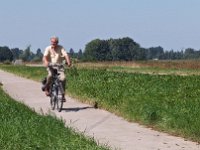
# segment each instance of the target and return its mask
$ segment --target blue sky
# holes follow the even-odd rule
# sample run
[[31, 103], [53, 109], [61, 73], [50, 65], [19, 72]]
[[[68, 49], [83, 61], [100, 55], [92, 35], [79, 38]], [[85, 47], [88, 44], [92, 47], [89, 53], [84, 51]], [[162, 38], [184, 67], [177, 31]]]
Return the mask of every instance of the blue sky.
[[67, 51], [72, 47], [76, 52], [80, 49], [84, 50], [86, 44], [92, 40], [97, 38], [102, 39], [118, 38], [129, 37], [141, 45], [141, 47], [149, 48], [150, 47], [161, 46], [166, 50], [181, 50], [189, 47], [198, 50], [200, 49], [200, 20], [199, 16], [200, 12], [200, 0], [34, 0], [30, 1], [26, 0], [0, 0], [0, 46], [7, 46], [11, 48], [17, 47], [24, 50], [29, 45], [31, 45], [31, 49], [35, 51], [39, 48], [43, 49], [50, 44], [49, 39], [53, 34], [60, 38], [60, 44], [64, 46]]

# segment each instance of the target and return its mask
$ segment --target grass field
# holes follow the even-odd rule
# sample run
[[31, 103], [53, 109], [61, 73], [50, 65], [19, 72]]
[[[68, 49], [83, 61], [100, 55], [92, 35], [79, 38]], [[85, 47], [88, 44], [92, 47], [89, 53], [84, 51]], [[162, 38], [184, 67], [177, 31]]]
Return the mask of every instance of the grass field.
[[152, 60], [150, 61], [132, 61], [134, 62], [126, 61], [122, 61], [116, 62], [118, 61], [110, 62], [88, 62], [78, 63], [77, 66], [84, 67], [93, 67], [97, 68], [102, 67], [109, 67], [118, 66], [125, 67], [138, 68], [149, 67], [154, 68], [154, 67], [166, 69], [191, 69], [195, 70], [200, 69], [200, 60]]
[[102, 63], [97, 62], [92, 63], [88, 62], [84, 63], [79, 63], [76, 65], [78, 69], [79, 68], [86, 68], [90, 69], [101, 68], [105, 68], [103, 69], [119, 72], [127, 72], [136, 73], [151, 74], [170, 75], [168, 74], [175, 75], [200, 75], [200, 61], [196, 60], [187, 60], [183, 61], [147, 61], [127, 62], [100, 62]]
[[62, 150], [89, 150], [93, 149], [98, 150], [107, 150], [106, 146], [100, 146], [92, 139], [84, 137], [82, 134], [76, 132], [70, 128], [66, 128], [63, 121], [49, 115], [44, 116], [40, 116], [30, 109], [24, 105], [15, 101], [7, 95], [2, 91], [1, 86], [0, 89], [0, 145], [0, 149], [3, 150]]
[[[155, 66], [149, 65], [148, 73], [143, 72], [148, 65], [141, 61], [139, 64], [132, 64], [136, 67], [131, 66], [131, 64], [125, 65], [119, 64], [106, 66], [106, 63], [98, 64], [95, 68], [95, 64], [80, 64], [75, 68], [70, 69], [67, 74], [68, 82], [68, 90], [69, 94], [83, 101], [90, 103], [97, 102], [99, 106], [125, 118], [130, 121], [135, 121], [158, 130], [188, 138], [188, 139], [200, 142], [200, 108], [199, 110], [200, 102], [200, 78], [198, 75], [196, 68], [191, 68], [187, 66], [193, 66], [187, 64], [186, 67], [180, 66], [181, 62], [171, 62], [175, 66], [164, 69], [166, 68], [161, 65], [156, 67], [158, 73], [155, 73]], [[41, 67], [28, 67], [24, 66], [20, 67], [6, 66], [1, 66], [1, 68], [32, 78], [32, 73], [35, 72], [34, 76], [35, 80], [40, 80], [45, 73], [45, 69]], [[176, 71], [182, 70], [183, 74], [179, 75]], [[161, 71], [166, 71], [166, 74], [159, 75]], [[175, 71], [175, 74], [168, 74], [169, 71]], [[137, 68], [137, 73], [131, 70]], [[140, 63], [144, 63], [141, 67]], [[170, 63], [168, 66], [172, 66]]]

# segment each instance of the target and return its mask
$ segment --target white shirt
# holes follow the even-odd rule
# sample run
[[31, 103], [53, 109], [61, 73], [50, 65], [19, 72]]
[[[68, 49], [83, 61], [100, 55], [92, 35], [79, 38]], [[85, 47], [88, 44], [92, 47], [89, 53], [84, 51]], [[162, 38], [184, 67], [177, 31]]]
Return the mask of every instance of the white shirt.
[[62, 62], [64, 58], [67, 54], [64, 48], [65, 47], [60, 46], [62, 45], [57, 45], [55, 49], [52, 48], [52, 46], [48, 46], [45, 50], [44, 52], [44, 56], [47, 56], [48, 61], [54, 64], [58, 63], [58, 64], [62, 63]]

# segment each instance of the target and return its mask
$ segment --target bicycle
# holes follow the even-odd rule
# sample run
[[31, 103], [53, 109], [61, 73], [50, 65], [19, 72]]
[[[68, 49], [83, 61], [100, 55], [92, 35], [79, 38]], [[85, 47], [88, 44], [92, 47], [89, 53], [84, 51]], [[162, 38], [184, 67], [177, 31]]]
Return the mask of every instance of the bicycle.
[[[63, 65], [55, 64], [54, 65], [50, 64], [49, 64], [48, 68], [49, 68], [52, 74], [52, 79], [49, 90], [50, 96], [50, 101], [51, 109], [54, 110], [55, 110], [55, 108], [59, 111], [57, 112], [61, 112], [63, 107], [63, 103], [64, 93], [65, 95], [64, 89], [62, 83], [59, 79], [59, 75], [61, 74], [58, 73], [58, 69], [63, 68], [65, 67]], [[45, 86], [42, 87], [44, 88], [41, 89], [44, 91]], [[44, 78], [43, 84], [44, 85], [44, 83], [45, 83], [45, 79]]]

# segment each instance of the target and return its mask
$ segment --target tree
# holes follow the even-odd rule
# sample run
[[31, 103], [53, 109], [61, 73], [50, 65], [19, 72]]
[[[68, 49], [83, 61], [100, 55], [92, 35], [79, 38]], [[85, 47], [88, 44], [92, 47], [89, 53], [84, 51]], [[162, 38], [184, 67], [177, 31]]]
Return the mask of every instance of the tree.
[[0, 62], [7, 61], [5, 60], [12, 61], [13, 59], [13, 55], [11, 51], [8, 47], [4, 46], [5, 47], [0, 47]]
[[187, 48], [186, 50], [185, 48], [184, 58], [187, 59], [195, 58], [195, 50], [192, 48]]
[[[43, 56], [42, 52], [40, 48], [38, 48], [34, 57], [32, 60], [33, 61], [41, 61]], [[34, 54], [33, 53], [33, 55], [34, 55]]]
[[94, 40], [93, 40], [90, 42], [86, 44], [85, 49], [84, 58], [85, 56], [86, 60], [93, 61], [95, 61], [99, 59], [99, 51], [101, 51], [101, 41], [100, 39], [96, 39]]
[[140, 46], [130, 38], [128, 37], [124, 37], [126, 38], [119, 39], [115, 39], [103, 40], [97, 39], [90, 42], [86, 45], [85, 51], [84, 55], [87, 60], [96, 60], [100, 61], [111, 60], [123, 60], [130, 61], [130, 60], [143, 58], [143, 56], [136, 56], [137, 54], [142, 55], [144, 54], [140, 52], [144, 50], [141, 49], [140, 51]]
[[42, 58], [43, 56], [42, 52], [40, 48], [38, 48], [36, 52], [36, 56]]
[[129, 61], [137, 58], [136, 56], [138, 52], [139, 48], [140, 47], [138, 43], [134, 42], [135, 41], [128, 37], [124, 37], [126, 38], [118, 39], [110, 39], [109, 42], [110, 49], [112, 57], [112, 60], [124, 60]]
[[23, 52], [21, 56], [20, 54], [20, 58], [24, 61], [29, 61], [33, 59], [34, 57], [34, 55], [30, 48], [31, 48], [31, 45], [27, 46], [27, 47]]
[[22, 55], [23, 51], [23, 50], [18, 49], [20, 48], [13, 48], [12, 50], [11, 48], [12, 55], [13, 53], [13, 58], [14, 60], [19, 59], [19, 56]]
[[97, 60], [102, 61], [108, 60], [109, 59], [110, 51], [108, 41], [105, 40], [101, 40], [101, 42], [100, 40], [98, 44], [100, 45], [98, 45], [97, 54]]
[[78, 59], [82, 59], [83, 58], [83, 54], [82, 49], [79, 49], [77, 56]]
[[146, 60], [147, 59], [146, 56], [146, 49], [144, 48], [137, 48], [135, 52], [135, 54], [133, 58], [135, 60]]
[[75, 53], [73, 49], [71, 48], [70, 47], [69, 55], [72, 57], [76, 56], [75, 55]]
[[123, 41], [124, 45], [124, 48], [127, 52], [125, 56], [127, 61], [132, 60], [140, 60], [144, 57], [145, 53], [144, 54], [145, 50], [144, 48], [140, 48], [140, 45], [137, 43], [132, 39], [128, 37], [127, 37], [122, 39], [124, 42]]
[[112, 58], [112, 60], [116, 61], [114, 60], [120, 60], [121, 53], [120, 48], [120, 46], [118, 40], [110, 39], [109, 42], [109, 47], [111, 54], [110, 54]]
[[162, 58], [164, 53], [164, 49], [160, 46], [156, 47], [152, 47], [147, 50], [147, 59], [161, 59]]

